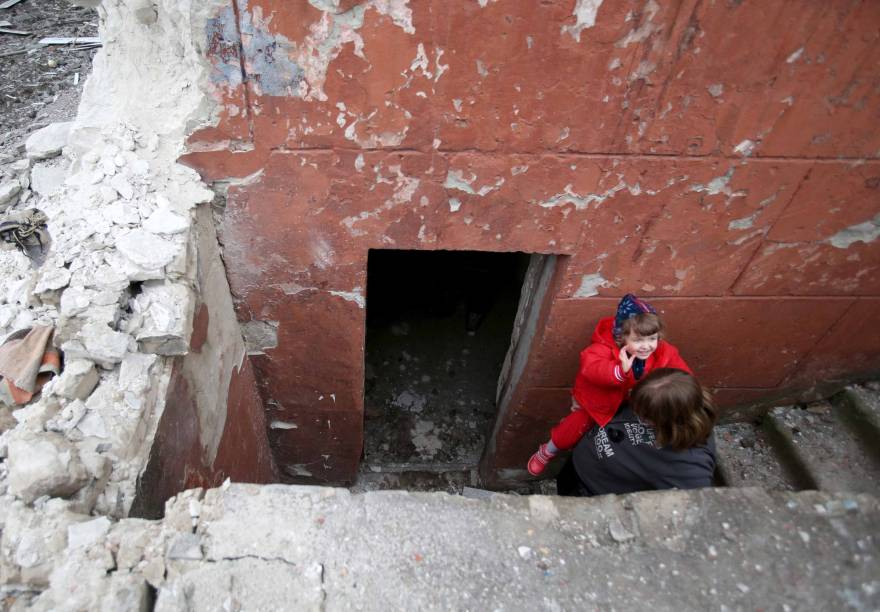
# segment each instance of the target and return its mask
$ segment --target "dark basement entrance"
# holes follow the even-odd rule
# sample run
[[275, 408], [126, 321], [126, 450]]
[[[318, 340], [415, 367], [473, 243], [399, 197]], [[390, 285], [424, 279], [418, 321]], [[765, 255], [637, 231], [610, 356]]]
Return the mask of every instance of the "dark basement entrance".
[[530, 258], [529, 254], [459, 251], [370, 250], [368, 262], [365, 367], [365, 416], [364, 455], [355, 489], [365, 490], [391, 488], [460, 491], [463, 486], [476, 486], [476, 468], [494, 422], [498, 381], [508, 350], [519, 300]]

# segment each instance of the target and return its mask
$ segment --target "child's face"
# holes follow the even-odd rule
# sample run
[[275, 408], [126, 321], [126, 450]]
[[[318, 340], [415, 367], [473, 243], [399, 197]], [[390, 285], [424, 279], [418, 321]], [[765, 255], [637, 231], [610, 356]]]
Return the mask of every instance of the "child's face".
[[658, 344], [659, 338], [659, 334], [654, 334], [647, 336], [642, 336], [633, 330], [625, 339], [625, 343], [624, 347], [629, 354], [643, 360], [648, 358], [656, 349]]

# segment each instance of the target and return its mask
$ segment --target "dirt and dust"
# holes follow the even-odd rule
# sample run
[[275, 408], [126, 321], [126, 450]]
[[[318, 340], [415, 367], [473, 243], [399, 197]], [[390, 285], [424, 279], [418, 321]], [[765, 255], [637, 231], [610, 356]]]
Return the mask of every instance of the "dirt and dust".
[[[94, 10], [74, 6], [66, 0], [23, 0], [13, 6], [0, 10], [0, 23], [10, 23], [0, 27], [0, 143], [0, 160], [20, 157], [20, 147], [28, 134], [52, 122], [72, 119], [76, 112], [82, 87], [90, 70], [95, 49], [84, 49], [71, 45], [42, 46], [38, 41], [46, 37], [93, 37], [98, 35], [98, 16]], [[27, 34], [3, 33], [10, 30], [19, 31]]]

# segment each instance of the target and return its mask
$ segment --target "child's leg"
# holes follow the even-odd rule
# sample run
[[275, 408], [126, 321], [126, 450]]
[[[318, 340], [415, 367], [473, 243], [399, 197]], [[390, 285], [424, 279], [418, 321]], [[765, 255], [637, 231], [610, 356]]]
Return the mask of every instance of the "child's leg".
[[582, 407], [572, 412], [561, 420], [559, 424], [551, 430], [551, 442], [558, 450], [567, 450], [573, 448], [580, 440], [583, 436], [595, 423], [588, 413]]

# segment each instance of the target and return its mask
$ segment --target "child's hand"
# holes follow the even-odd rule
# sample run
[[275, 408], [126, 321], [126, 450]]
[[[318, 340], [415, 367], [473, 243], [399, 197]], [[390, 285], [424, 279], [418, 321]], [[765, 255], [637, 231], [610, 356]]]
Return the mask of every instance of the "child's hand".
[[635, 355], [629, 356], [624, 346], [619, 351], [619, 357], [621, 365], [621, 368], [624, 374], [629, 372], [635, 359]]

